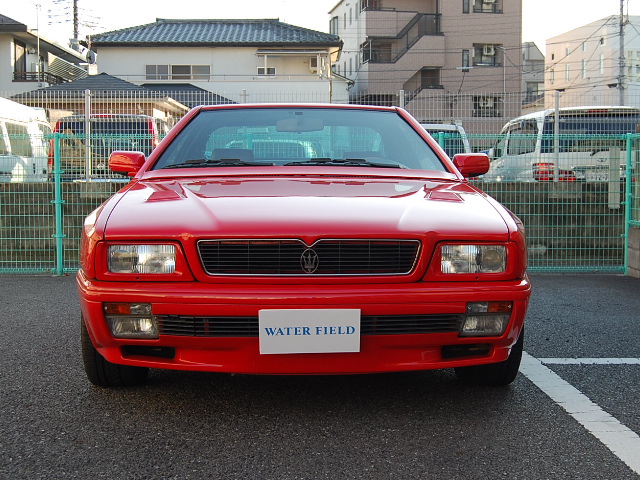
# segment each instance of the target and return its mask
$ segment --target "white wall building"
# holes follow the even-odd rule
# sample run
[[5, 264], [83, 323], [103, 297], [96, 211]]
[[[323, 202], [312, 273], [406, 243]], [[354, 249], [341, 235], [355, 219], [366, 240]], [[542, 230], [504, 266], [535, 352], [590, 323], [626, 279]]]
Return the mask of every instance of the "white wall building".
[[283, 23], [276, 19], [256, 20], [178, 20], [158, 19], [155, 23], [99, 34], [92, 36], [90, 47], [98, 54], [98, 70], [138, 85], [167, 84], [189, 84], [217, 94], [236, 102], [295, 101], [337, 102], [347, 101], [349, 81], [333, 73], [331, 66], [339, 57], [342, 43], [338, 36], [315, 31]]
[[560, 91], [560, 107], [588, 105], [617, 105], [640, 106], [640, 17], [636, 16], [623, 17], [624, 23], [622, 31], [624, 45], [622, 55], [620, 47], [621, 39], [620, 16], [612, 15], [547, 40], [546, 46], [545, 103], [547, 107], [555, 107], [556, 97], [554, 92]]
[[80, 65], [87, 62], [84, 54], [67, 48], [40, 36], [36, 31], [32, 31], [24, 24], [0, 14], [0, 94], [22, 92], [70, 81], [87, 76], [87, 71]]

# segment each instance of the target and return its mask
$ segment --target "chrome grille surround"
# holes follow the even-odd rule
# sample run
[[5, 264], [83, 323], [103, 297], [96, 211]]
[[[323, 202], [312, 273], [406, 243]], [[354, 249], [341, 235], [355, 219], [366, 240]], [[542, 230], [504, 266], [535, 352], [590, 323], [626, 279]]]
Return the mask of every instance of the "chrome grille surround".
[[420, 251], [420, 242], [416, 240], [356, 239], [321, 239], [310, 245], [298, 239], [222, 239], [218, 240], [200, 240], [197, 245], [202, 266], [208, 275], [260, 276], [365, 276], [388, 275], [409, 275], [417, 263]]

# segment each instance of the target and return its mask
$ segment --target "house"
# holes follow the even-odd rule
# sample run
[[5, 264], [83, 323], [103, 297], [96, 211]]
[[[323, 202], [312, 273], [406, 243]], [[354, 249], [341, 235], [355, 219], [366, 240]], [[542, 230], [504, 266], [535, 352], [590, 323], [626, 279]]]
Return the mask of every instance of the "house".
[[98, 70], [138, 85], [154, 85], [189, 84], [236, 102], [291, 101], [347, 101], [349, 81], [333, 74], [331, 66], [339, 59], [342, 43], [338, 36], [315, 31], [287, 24], [275, 19], [247, 20], [181, 20], [157, 19], [154, 23], [93, 35], [88, 39], [87, 46], [97, 53]]
[[[546, 45], [546, 61], [545, 89], [549, 92], [556, 91], [560, 93], [556, 101], [556, 95], [547, 95], [545, 101], [547, 108], [552, 108], [558, 100], [561, 107], [588, 105], [615, 105], [640, 106], [640, 16], [626, 16], [621, 29], [620, 15], [612, 15], [548, 39]], [[624, 45], [621, 56], [620, 44]]]
[[[13, 95], [11, 99], [22, 104], [47, 110], [51, 122], [55, 123], [59, 118], [74, 114], [84, 114], [88, 109], [95, 114], [142, 114], [165, 120], [169, 124], [182, 117], [192, 106], [181, 103], [180, 94], [183, 89], [177, 89], [174, 95], [165, 88], [159, 91], [134, 84], [105, 73], [96, 74], [71, 82], [55, 85]], [[229, 100], [201, 90], [198, 103], [229, 103]]]
[[22, 92], [32, 90], [36, 88], [59, 84], [87, 77], [87, 72], [83, 65], [87, 63], [86, 55], [77, 51], [67, 48], [40, 36], [38, 32], [31, 30], [24, 24], [0, 14], [0, 73], [0, 92]]
[[335, 67], [336, 72], [355, 82], [351, 92], [354, 100], [403, 105], [420, 120], [426, 123], [463, 118], [474, 118], [487, 129], [497, 130], [504, 119], [520, 114], [521, 102], [506, 101], [510, 95], [521, 92], [521, 55], [522, 9], [521, 0], [340, 0], [331, 11], [330, 32], [341, 37], [345, 42], [341, 56]]

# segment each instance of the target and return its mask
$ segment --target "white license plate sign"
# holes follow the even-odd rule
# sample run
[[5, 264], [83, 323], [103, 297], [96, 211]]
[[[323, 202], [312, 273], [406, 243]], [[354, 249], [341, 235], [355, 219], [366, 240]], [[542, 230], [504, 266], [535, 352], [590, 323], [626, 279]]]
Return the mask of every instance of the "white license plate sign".
[[360, 309], [275, 309], [273, 310], [260, 310], [259, 315], [259, 338], [261, 354], [323, 353], [352, 352], [360, 352]]

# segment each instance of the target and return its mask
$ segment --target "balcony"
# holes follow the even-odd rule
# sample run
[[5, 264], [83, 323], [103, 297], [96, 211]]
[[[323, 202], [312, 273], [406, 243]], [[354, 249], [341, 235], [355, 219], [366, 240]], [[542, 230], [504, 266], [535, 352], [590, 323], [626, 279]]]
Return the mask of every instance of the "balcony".
[[61, 84], [66, 82], [63, 78], [48, 72], [20, 72], [16, 71], [13, 75], [13, 82], [29, 82], [46, 83], [50, 85], [56, 85]]
[[373, 37], [368, 41], [361, 45], [361, 55], [362, 63], [394, 63], [413, 47], [422, 37], [430, 35], [441, 35], [440, 22], [441, 14], [418, 14], [394, 37]]

